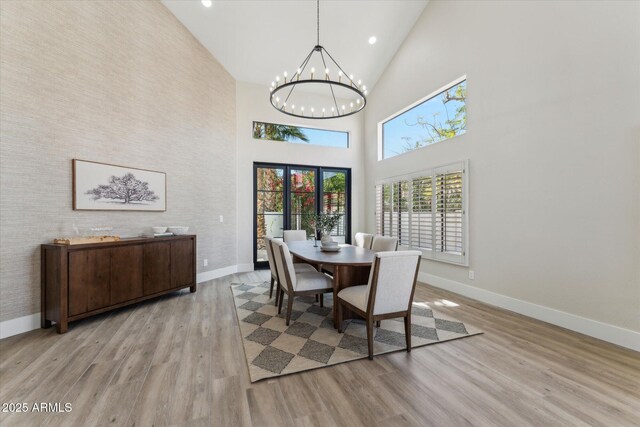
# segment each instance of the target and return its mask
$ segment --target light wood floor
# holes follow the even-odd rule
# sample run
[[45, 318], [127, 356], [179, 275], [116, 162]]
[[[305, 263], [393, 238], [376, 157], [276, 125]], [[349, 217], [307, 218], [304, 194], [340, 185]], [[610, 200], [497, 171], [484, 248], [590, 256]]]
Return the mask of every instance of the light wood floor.
[[181, 293], [71, 325], [68, 334], [56, 335], [53, 329], [34, 331], [0, 341], [0, 402], [72, 402], [73, 410], [69, 413], [0, 414], [1, 426], [29, 425], [141, 425], [241, 426], [245, 425], [356, 426], [430, 425], [439, 426], [478, 425], [524, 426], [581, 425], [631, 426], [640, 424], [640, 354], [427, 286], [419, 286], [415, 299], [433, 302], [445, 299], [460, 305], [437, 309], [482, 328], [482, 335], [392, 354], [250, 384], [228, 283], [267, 279], [267, 271], [229, 276], [200, 286], [196, 294]]

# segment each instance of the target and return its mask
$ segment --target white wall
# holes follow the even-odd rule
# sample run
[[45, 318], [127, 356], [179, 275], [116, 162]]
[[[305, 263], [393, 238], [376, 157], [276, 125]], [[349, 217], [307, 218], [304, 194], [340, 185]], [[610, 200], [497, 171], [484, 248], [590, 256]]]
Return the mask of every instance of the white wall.
[[[640, 331], [640, 92], [637, 87], [640, 70], [640, 2], [495, 2], [435, 1], [430, 2], [374, 89], [365, 112], [366, 220], [368, 230], [374, 230], [373, 184], [378, 179], [465, 159], [470, 160], [470, 268], [466, 268], [430, 261], [423, 262], [421, 271], [436, 282], [456, 284], [470, 293], [508, 297], [568, 314], [634, 331]], [[465, 73], [468, 77], [468, 132], [463, 136], [378, 163], [376, 149], [376, 126], [379, 121]], [[468, 280], [468, 269], [475, 270], [475, 281]]]
[[[362, 129], [363, 118], [361, 114], [333, 120], [321, 120], [299, 119], [279, 113], [269, 103], [268, 86], [237, 82], [236, 88], [237, 136], [237, 157], [238, 219], [238, 264], [243, 267], [253, 262], [253, 162], [289, 163], [307, 165], [330, 166], [352, 168], [352, 232], [358, 231], [364, 223], [363, 166], [364, 159]], [[252, 121], [260, 121], [350, 132], [350, 147], [346, 149], [272, 141], [256, 140], [252, 137]]]

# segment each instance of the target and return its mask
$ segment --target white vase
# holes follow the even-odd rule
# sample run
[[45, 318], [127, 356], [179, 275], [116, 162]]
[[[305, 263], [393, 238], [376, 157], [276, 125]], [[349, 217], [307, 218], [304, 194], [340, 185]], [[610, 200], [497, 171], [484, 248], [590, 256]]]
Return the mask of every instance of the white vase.
[[332, 237], [328, 234], [323, 234], [321, 238], [321, 242], [323, 245], [330, 242], [334, 242], [333, 241]]

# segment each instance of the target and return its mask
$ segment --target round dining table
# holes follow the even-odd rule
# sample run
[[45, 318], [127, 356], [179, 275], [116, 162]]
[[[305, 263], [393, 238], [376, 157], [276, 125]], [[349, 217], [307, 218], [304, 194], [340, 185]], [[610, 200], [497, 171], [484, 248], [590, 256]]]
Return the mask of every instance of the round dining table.
[[[287, 244], [295, 262], [304, 262], [313, 265], [320, 271], [326, 270], [333, 275], [333, 313], [334, 327], [337, 327], [337, 295], [339, 291], [349, 286], [364, 285], [368, 283], [370, 271], [376, 254], [371, 250], [346, 244], [340, 245], [341, 250], [332, 252], [322, 250], [319, 241], [315, 247], [314, 241], [295, 241]], [[343, 319], [360, 318], [357, 314], [343, 307]]]

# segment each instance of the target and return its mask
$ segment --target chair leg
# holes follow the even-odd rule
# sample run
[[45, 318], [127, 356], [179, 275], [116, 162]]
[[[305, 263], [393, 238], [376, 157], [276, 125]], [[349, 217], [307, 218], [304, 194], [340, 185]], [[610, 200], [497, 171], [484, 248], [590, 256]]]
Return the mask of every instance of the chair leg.
[[276, 290], [275, 301], [274, 303], [277, 308], [278, 304], [280, 297], [280, 285], [277, 281], [276, 283]]
[[279, 295], [278, 310], [278, 314], [280, 314], [282, 310], [283, 301], [284, 297], [284, 291], [280, 285], [279, 287]]
[[333, 302], [338, 305], [336, 305], [337, 315], [337, 322], [338, 324], [336, 325], [339, 333], [343, 333], [343, 328], [342, 330], [343, 322], [343, 316], [342, 305], [339, 300]]
[[408, 313], [406, 317], [404, 318], [405, 332], [406, 340], [407, 352], [411, 352], [411, 313]]
[[379, 320], [377, 321], [376, 322], [376, 326], [378, 329], [381, 325], [381, 321]]
[[293, 296], [290, 294], [288, 294], [287, 310], [286, 319], [286, 326], [289, 326], [290, 322], [291, 315], [292, 311], [293, 301]]
[[366, 319], [367, 338], [368, 344], [368, 356], [369, 360], [373, 360], [373, 321], [369, 319]]
[[323, 298], [323, 294], [321, 294], [320, 293], [319, 298], [320, 307], [324, 307]]
[[[271, 277], [270, 284], [270, 292], [269, 297], [271, 300], [273, 291], [274, 285], [274, 279], [275, 278]], [[276, 298], [277, 296], [277, 291], [276, 293]]]
[[317, 293], [315, 296], [315, 301], [318, 302], [319, 300], [319, 296]]

